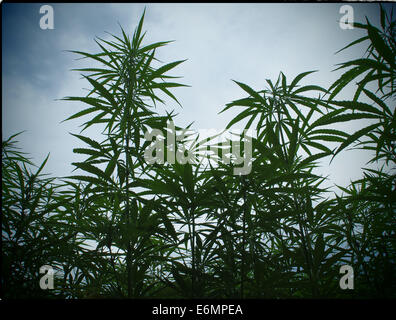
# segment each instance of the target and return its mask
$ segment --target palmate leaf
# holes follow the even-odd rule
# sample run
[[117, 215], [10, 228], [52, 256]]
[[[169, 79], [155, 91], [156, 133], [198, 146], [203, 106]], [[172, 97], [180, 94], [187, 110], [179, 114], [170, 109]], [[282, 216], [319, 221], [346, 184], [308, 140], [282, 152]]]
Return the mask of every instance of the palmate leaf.
[[325, 93], [327, 93], [329, 92], [325, 89], [317, 85], [306, 85], [308, 86], [304, 86], [297, 89], [293, 92], [293, 95], [295, 95], [295, 94], [307, 91], [321, 91]]
[[321, 177], [310, 173], [306, 173], [300, 172], [301, 173], [282, 174], [277, 177], [273, 178], [270, 178], [267, 183], [268, 185], [279, 184], [280, 182], [284, 182], [293, 181], [300, 179], [315, 178], [321, 178]]
[[139, 48], [139, 54], [146, 53], [144, 52], [149, 51], [158, 48], [162, 46], [164, 46], [170, 43], [174, 42], [174, 40], [169, 40], [171, 41], [164, 41], [151, 44], [146, 46], [142, 48]]
[[364, 71], [370, 69], [386, 71], [391, 71], [391, 68], [390, 68], [384, 64], [376, 60], [367, 58], [360, 58], [362, 59], [358, 59], [339, 64], [337, 64], [341, 66], [336, 69], [333, 71], [337, 70], [351, 66], [359, 66], [363, 69], [361, 70]]
[[73, 151], [74, 153], [85, 154], [90, 155], [96, 157], [101, 157], [102, 155], [102, 153], [96, 150], [84, 148], [74, 148]]
[[362, 37], [352, 42], [346, 46], [336, 52], [335, 54], [337, 54], [346, 49], [352, 46], [369, 39], [369, 37], [367, 36], [363, 36], [365, 37]]
[[36, 172], [33, 176], [33, 180], [37, 177], [38, 177], [40, 173], [44, 167], [47, 162], [49, 158], [49, 154], [50, 156], [49, 152], [47, 156], [44, 160]]
[[328, 114], [320, 118], [312, 124], [310, 128], [314, 128], [314, 127], [327, 125], [336, 123], [345, 122], [353, 120], [366, 119], [377, 119], [380, 117], [377, 115], [375, 115], [371, 113], [363, 113], [342, 114], [338, 114], [344, 111], [346, 109], [340, 109], [335, 112], [333, 112]]
[[347, 109], [354, 110], [376, 114], [380, 116], [383, 116], [383, 112], [372, 106], [368, 104], [360, 102], [354, 101], [338, 101], [332, 100], [331, 103], [332, 104], [343, 107]]
[[218, 113], [220, 114], [224, 112], [234, 106], [254, 107], [258, 108], [261, 105], [257, 103], [256, 99], [249, 97], [250, 98], [245, 98], [233, 101], [233, 102], [226, 104], [226, 107]]
[[[150, 86], [150, 90], [158, 88], [171, 98], [182, 107], [180, 103], [176, 97], [166, 88], [171, 87], [190, 87], [187, 85], [177, 83], [163, 82], [161, 83], [151, 83]], [[162, 100], [158, 99], [160, 102], [162, 102]]]
[[318, 130], [311, 131], [310, 134], [324, 134], [338, 136], [344, 137], [348, 137], [349, 135], [343, 131], [338, 130], [334, 129], [316, 129]]
[[345, 263], [349, 262], [343, 259], [347, 254], [347, 252], [345, 249], [334, 254], [324, 261], [324, 263], [320, 265], [320, 270], [322, 270], [322, 273], [325, 269], [327, 271], [337, 263], [340, 263], [345, 262]]
[[[292, 91], [301, 80], [305, 77], [310, 74], [319, 71], [317, 70], [312, 70], [314, 71], [310, 71], [301, 73], [294, 78], [290, 85], [288, 89], [288, 92], [291, 93]], [[293, 94], [295, 93], [294, 91]]]
[[183, 186], [184, 186], [189, 198], [192, 199], [194, 198], [194, 179], [192, 170], [192, 166], [189, 162], [183, 165], [176, 163], [174, 165], [176, 173], [178, 168], [181, 170], [177, 173], [180, 174], [179, 178], [181, 178]]
[[239, 122], [245, 118], [251, 116], [255, 116], [257, 115], [257, 111], [256, 110], [248, 109], [240, 113], [230, 121], [227, 125], [226, 130], [230, 128], [235, 124]]
[[282, 164], [284, 161], [284, 159], [280, 158], [279, 157], [273, 150], [273, 149], [267, 147], [266, 144], [261, 141], [254, 138], [252, 140], [253, 144], [253, 148], [258, 150], [261, 154], [261, 156], [263, 156], [271, 161], [271, 163], [276, 164]]
[[[354, 65], [358, 66], [352, 69], [347, 72], [331, 86], [335, 89], [330, 97], [331, 100], [342, 88], [353, 80], [358, 75], [370, 70], [363, 80], [359, 82], [359, 86], [355, 94], [354, 101], [356, 101], [362, 90], [363, 90], [367, 83], [378, 79], [379, 90], [383, 91], [384, 86], [383, 79], [391, 77], [395, 66], [395, 57], [394, 46], [388, 45], [392, 42], [390, 33], [391, 33], [392, 26], [386, 27], [385, 22], [386, 13], [381, 6], [380, 9], [382, 32], [377, 28], [372, 26], [366, 16], [366, 24], [354, 23], [354, 26], [366, 30], [367, 36], [357, 40], [340, 50], [341, 51], [349, 47], [365, 40], [370, 40], [370, 45], [367, 51], [368, 55], [367, 58], [353, 60], [342, 64], [338, 69]], [[384, 40], [382, 36], [389, 40], [388, 43]], [[374, 48], [377, 53], [374, 52]]]
[[102, 148], [101, 144], [96, 141], [89, 138], [81, 135], [73, 134], [72, 133], [70, 134], [78, 138], [84, 142], [88, 144], [94, 148], [98, 150], [101, 150]]
[[325, 245], [323, 233], [322, 233], [317, 236], [317, 238], [315, 244], [314, 253], [313, 251], [314, 263], [317, 268], [321, 263], [323, 259], [325, 256]]
[[384, 111], [388, 116], [392, 117], [393, 115], [391, 111], [387, 105], [379, 98], [374, 94], [368, 90], [367, 89], [363, 89], [363, 91], [367, 96], [381, 107], [382, 107]]
[[95, 117], [88, 121], [84, 122], [81, 126], [83, 126], [83, 127], [80, 132], [81, 133], [94, 124], [103, 123], [104, 123], [108, 124], [110, 119], [109, 118], [101, 119], [109, 113], [107, 112], [103, 112], [99, 114], [95, 116]]
[[[133, 36], [133, 44], [135, 48], [139, 47], [141, 42], [143, 38], [143, 35], [141, 38], [141, 33], [144, 20], [145, 14], [145, 10], [147, 9], [144, 9], [143, 13], [139, 21], [138, 27], [136, 29]], [[124, 38], [126, 38], [125, 34], [123, 31]]]
[[330, 86], [329, 91], [331, 91], [331, 93], [329, 97], [329, 100], [331, 100], [347, 85], [355, 78], [357, 77], [365, 71], [369, 69], [366, 67], [359, 66], [349, 70], [346, 72]]
[[76, 113], [73, 115], [62, 121], [62, 122], [77, 118], [81, 117], [82, 116], [101, 110], [101, 108], [95, 107], [91, 107], [93, 108], [88, 108]]
[[[95, 76], [96, 75], [101, 74], [112, 74], [117, 75], [117, 74], [114, 70], [110, 70], [101, 68], [77, 68], [75, 69], [71, 69], [71, 71], [81, 71], [92, 72], [96, 72]], [[98, 45], [101, 45], [98, 43], [97, 41]]]
[[269, 142], [271, 143], [274, 148], [274, 150], [277, 155], [280, 159], [285, 159], [284, 156], [282, 148], [282, 145], [280, 144], [279, 137], [275, 132], [274, 129], [275, 124], [271, 123], [267, 120], [265, 132]]
[[373, 74], [376, 72], [373, 69], [369, 71], [362, 80], [358, 83], [358, 87], [356, 90], [353, 100], [355, 102], [357, 102], [359, 98], [361, 93], [364, 88], [368, 83], [368, 82], [373, 81]]
[[266, 102], [264, 98], [258, 93], [250, 87], [247, 85], [243, 83], [233, 80], [233, 82], [234, 82], [246, 92], [252, 97], [256, 99], [256, 101], [265, 105], [266, 105]]
[[106, 53], [95, 54], [91, 54], [79, 51], [72, 50], [68, 50], [68, 52], [70, 52], [82, 55], [86, 58], [91, 58], [100, 62], [109, 67], [109, 68], [114, 70], [114, 72], [117, 72], [113, 65], [112, 66], [109, 62], [99, 57], [106, 55]]
[[292, 131], [291, 133], [288, 133], [289, 142], [288, 155], [288, 160], [290, 161], [294, 161], [298, 148], [298, 135], [299, 131], [300, 119], [301, 118], [297, 117], [293, 124]]
[[379, 30], [371, 25], [367, 19], [367, 27], [368, 35], [371, 41], [371, 42], [376, 50], [380, 55], [382, 57], [390, 64], [391, 68], [395, 68], [395, 53], [391, 51], [389, 47], [384, 41], [380, 35]]
[[165, 183], [165, 182], [146, 179], [139, 179], [139, 185], [140, 185], [145, 188], [149, 189], [151, 194], [157, 194], [155, 195], [163, 194], [172, 196], [177, 197], [183, 195], [183, 194], [178, 186], [172, 183], [173, 184]]
[[93, 174], [99, 178], [101, 178], [112, 183], [114, 183], [111, 178], [110, 175], [107, 174], [97, 167], [85, 162], [73, 162], [75, 163], [71, 163], [80, 169], [89, 173]]
[[160, 88], [177, 87], [189, 87], [188, 85], [177, 83], [169, 82], [155, 83], [154, 81], [151, 85], [151, 88]]
[[318, 140], [332, 142], [341, 142], [341, 143], [345, 141], [345, 138], [340, 137], [335, 135], [310, 135], [309, 139], [310, 139], [311, 143], [314, 140]]
[[21, 191], [22, 194], [26, 193], [25, 192], [25, 184], [23, 175], [22, 171], [20, 167], [17, 163], [14, 163], [14, 166], [16, 170], [19, 182], [19, 187]]
[[108, 100], [113, 108], [117, 109], [117, 104], [113, 96], [102, 84], [95, 80], [88, 77], [84, 76], [92, 85], [102, 96]]
[[152, 72], [151, 73], [147, 80], [147, 82], [149, 82], [157, 78], [161, 78], [162, 75], [168, 71], [174, 68], [178, 65], [188, 60], [186, 58], [185, 60], [181, 60], [170, 63], [163, 66], [159, 68]]
[[104, 173], [106, 177], [111, 177], [112, 174], [116, 166], [121, 150], [121, 149], [116, 152], [109, 162], [106, 168]]
[[[305, 145], [311, 146], [317, 149], [319, 149], [325, 152], [325, 153], [332, 154], [332, 152], [329, 148], [322, 144], [312, 141], [307, 141], [306, 140]], [[309, 151], [308, 154], [311, 154]]]
[[168, 233], [170, 234], [174, 241], [178, 242], [178, 237], [173, 225], [171, 221], [168, 217], [165, 211], [160, 210], [160, 215], [163, 223]]
[[[110, 58], [112, 63], [115, 67], [116, 69], [120, 69], [120, 64], [117, 62], [118, 58], [118, 52], [109, 52], [100, 42], [95, 39], [94, 40], [104, 53], [106, 53], [109, 58]], [[110, 70], [104, 69], [100, 69], [103, 71], [97, 71], [99, 75], [100, 74], [112, 74], [114, 73]], [[110, 43], [100, 38], [97, 38], [104, 43], [105, 43], [109, 44]]]
[[98, 98], [88, 97], [66, 97], [60, 100], [73, 101], [80, 101], [98, 108], [98, 109], [107, 110], [110, 105], [109, 103], [104, 100]]
[[381, 123], [376, 123], [372, 125], [371, 125], [359, 130], [353, 134], [348, 137], [338, 148], [334, 154], [333, 157], [339, 153], [340, 151], [344, 149], [357, 140], [363, 136], [367, 134], [375, 129], [381, 125]]
[[331, 154], [331, 152], [322, 152], [317, 154], [309, 156], [297, 164], [296, 169], [301, 170], [309, 166], [313, 166], [315, 162], [316, 161]]

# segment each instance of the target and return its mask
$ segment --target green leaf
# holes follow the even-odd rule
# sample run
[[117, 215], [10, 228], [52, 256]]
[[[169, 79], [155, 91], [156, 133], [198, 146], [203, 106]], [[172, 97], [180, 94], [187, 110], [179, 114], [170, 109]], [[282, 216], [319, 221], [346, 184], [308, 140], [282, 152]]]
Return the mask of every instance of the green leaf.
[[174, 68], [178, 65], [188, 60], [186, 59], [184, 60], [176, 61], [165, 65], [152, 72], [148, 78], [147, 81], [148, 82], [156, 78], [160, 77], [166, 72]]
[[311, 134], [310, 138], [311, 142], [313, 140], [319, 140], [333, 142], [343, 142], [345, 139], [338, 136], [332, 135], [320, 135], [312, 136]]
[[48, 160], [50, 154], [49, 153], [39, 168], [35, 174], [36, 178], [38, 176], [44, 167]]
[[255, 110], [247, 109], [240, 113], [230, 121], [227, 125], [226, 130], [233, 126], [234, 124], [239, 122], [243, 119], [251, 115], [257, 114], [257, 111]]
[[79, 112], [78, 112], [66, 119], [61, 122], [63, 122], [80, 117], [84, 115], [86, 115], [93, 112], [101, 110], [97, 107], [91, 107], [93, 108], [88, 108]]
[[119, 151], [115, 153], [111, 160], [109, 162], [105, 170], [105, 175], [109, 178], [107, 179], [111, 179], [111, 176], [114, 170], [117, 163], [118, 158], [121, 150], [119, 150]]
[[384, 112], [386, 112], [391, 118], [393, 115], [391, 111], [387, 105], [379, 98], [376, 95], [369, 91], [365, 89], [363, 89], [363, 91], [366, 95], [380, 106], [383, 108]]
[[309, 85], [299, 88], [292, 93], [295, 94], [307, 91], [313, 91], [313, 90], [317, 91], [321, 91], [326, 93], [329, 92], [325, 89], [319, 86], [315, 85]]
[[325, 244], [323, 234], [319, 234], [316, 240], [314, 251], [314, 255], [315, 265], [318, 266], [319, 266], [321, 261], [323, 260], [325, 253]]
[[100, 169], [88, 163], [82, 162], [74, 162], [72, 164], [81, 169], [85, 171], [95, 175], [104, 179], [105, 180], [112, 182], [112, 181], [109, 176], [108, 176]]
[[66, 178], [71, 179], [72, 179], [80, 181], [85, 181], [91, 183], [95, 185], [106, 185], [106, 183], [104, 181], [92, 176], [76, 175], [72, 175], [74, 176], [69, 176]]
[[[140, 40], [140, 37], [144, 20], [145, 12], [146, 9], [144, 9], [143, 13], [140, 20], [137, 28], [134, 35], [134, 42]], [[138, 47], [139, 43], [136, 42], [135, 45], [135, 47]]]
[[[312, 123], [312, 127], [327, 125], [335, 123], [346, 122], [351, 120], [368, 119], [379, 119], [378, 115], [374, 115], [370, 113], [354, 113], [352, 114], [347, 114], [335, 115], [331, 117], [326, 117], [327, 115], [320, 118], [313, 124]], [[339, 110], [343, 111], [342, 109]]]
[[172, 238], [177, 242], [178, 239], [177, 234], [172, 223], [168, 217], [166, 213], [167, 212], [160, 211], [161, 217], [165, 227], [167, 231], [172, 237]]
[[329, 100], [332, 100], [342, 89], [343, 88], [355, 78], [367, 69], [363, 69], [361, 68], [363, 67], [359, 66], [349, 70], [346, 72], [330, 86], [329, 91], [332, 91], [329, 97]]
[[341, 106], [348, 109], [361, 111], [366, 112], [368, 112], [376, 114], [380, 116], [383, 116], [383, 112], [368, 104], [360, 102], [354, 101], [338, 101], [332, 100], [331, 103], [332, 104], [339, 106]]
[[102, 153], [98, 151], [90, 149], [84, 148], [74, 148], [73, 151], [75, 153], [81, 154], [85, 154], [97, 157], [101, 157], [102, 155]]
[[289, 161], [293, 161], [296, 155], [297, 149], [297, 144], [299, 128], [299, 119], [298, 116], [293, 125], [291, 136], [290, 134], [289, 138], [290, 142], [289, 147], [289, 157], [288, 155]]
[[93, 148], [101, 150], [102, 149], [101, 145], [97, 142], [87, 137], [75, 134], [71, 134], [74, 136], [93, 147]]
[[301, 73], [294, 78], [289, 87], [289, 92], [292, 92], [293, 88], [297, 85], [300, 80], [301, 82], [301, 79], [310, 74], [319, 71], [317, 70], [312, 70], [314, 71], [310, 71]]
[[284, 182], [293, 181], [300, 179], [313, 178], [317, 178], [318, 176], [308, 173], [301, 173], [282, 174], [277, 177], [269, 179], [267, 183], [268, 185], [279, 184], [280, 182]]
[[102, 96], [108, 100], [113, 107], [113, 108], [117, 108], [117, 104], [112, 95], [103, 85], [95, 80], [88, 77], [84, 76]]
[[381, 125], [381, 123], [376, 123], [372, 125], [371, 125], [360, 130], [349, 136], [340, 146], [336, 151], [333, 157], [340, 152], [340, 151], [349, 146], [349, 145], [370, 132], [374, 129]]
[[371, 69], [387, 71], [391, 70], [384, 64], [376, 60], [371, 59], [367, 58], [362, 58], [339, 64], [342, 65], [333, 71], [345, 68], [351, 66], [356, 66], [361, 68], [361, 73], [367, 70]]
[[345, 132], [333, 129], [316, 129], [318, 130], [311, 131], [310, 134], [323, 134], [334, 135], [346, 137], [350, 136], [346, 133]]
[[25, 190], [25, 185], [23, 176], [22, 171], [18, 164], [16, 163], [14, 163], [14, 166], [16, 170], [19, 182], [19, 185], [21, 190], [21, 194], [24, 194]]
[[331, 152], [322, 152], [308, 157], [303, 160], [297, 165], [297, 169], [302, 170], [300, 169], [306, 168], [304, 167], [310, 164], [313, 164], [315, 161], [327, 156], [331, 154]]
[[[193, 199], [194, 197], [194, 181], [192, 171], [192, 165], [189, 163], [187, 163], [183, 165], [183, 183], [186, 188], [188, 194], [190, 199]], [[174, 165], [178, 165], [177, 163]]]
[[380, 3], [380, 21], [382, 29], [385, 29], [385, 20], [386, 14], [384, 9]]
[[368, 23], [368, 35], [373, 45], [379, 54], [390, 64], [392, 68], [395, 68], [395, 56], [388, 46], [378, 33], [378, 29], [377, 29], [373, 27]]
[[164, 42], [159, 42], [151, 44], [139, 49], [139, 54], [141, 54], [147, 51], [149, 51], [165, 45], [174, 41], [162, 41]]
[[325, 152], [323, 153], [331, 154], [332, 152], [329, 148], [319, 143], [317, 143], [313, 141], [309, 141], [304, 144], [314, 147], [323, 151]]
[[117, 71], [110, 63], [105, 60], [99, 57], [105, 55], [105, 53], [97, 54], [91, 54], [79, 51], [69, 50], [67, 51], [69, 52], [76, 53], [82, 55], [86, 57], [91, 58], [100, 62], [114, 70], [116, 73]]
[[368, 35], [358, 39], [352, 42], [346, 46], [336, 52], [335, 54], [337, 54], [342, 51], [354, 45], [369, 39]]
[[260, 96], [257, 92], [247, 85], [234, 80], [233, 80], [234, 82], [251, 96], [256, 99], [256, 101], [266, 104], [266, 102], [264, 98]]

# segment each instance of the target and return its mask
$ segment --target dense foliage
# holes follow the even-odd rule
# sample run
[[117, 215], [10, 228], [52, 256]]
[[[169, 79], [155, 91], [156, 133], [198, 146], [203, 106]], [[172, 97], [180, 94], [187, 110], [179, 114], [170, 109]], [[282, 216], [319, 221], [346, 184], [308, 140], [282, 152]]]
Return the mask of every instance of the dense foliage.
[[[244, 96], [226, 105], [222, 112], [234, 107], [242, 111], [229, 123], [228, 129], [240, 123], [257, 131], [253, 138], [251, 172], [246, 175], [234, 175], [234, 164], [208, 162], [149, 164], [143, 155], [150, 143], [144, 137], [146, 130], [163, 129], [174, 114], [159, 115], [154, 106], [164, 101], [161, 95], [177, 100], [170, 90], [181, 85], [166, 73], [184, 61], [176, 61], [156, 68], [155, 51], [168, 42], [161, 42], [142, 46], [144, 13], [131, 39], [124, 31], [112, 41], [97, 39], [100, 53], [73, 52], [100, 63], [100, 67], [79, 69], [91, 86], [91, 92], [85, 97], [65, 97], [66, 100], [81, 102], [86, 107], [66, 120], [92, 115], [83, 125], [83, 131], [73, 136], [87, 144], [85, 148], [75, 148], [73, 152], [87, 156], [85, 160], [74, 164], [81, 174], [57, 179], [44, 176], [41, 172], [48, 158], [33, 172], [33, 163], [16, 147], [16, 134], [2, 143], [2, 296], [10, 298], [42, 297], [55, 298], [135, 298], [139, 297], [180, 298], [211, 297], [222, 298], [339, 298], [396, 297], [395, 181], [396, 144], [395, 93], [395, 20], [380, 7], [381, 29], [372, 26], [369, 21], [354, 26], [365, 30], [366, 36], [353, 42], [344, 49], [364, 41], [369, 43], [365, 57], [343, 63], [338, 67], [346, 72], [327, 89], [314, 85], [299, 86], [300, 81], [313, 72], [304, 72], [290, 82], [282, 72], [276, 82], [267, 79], [268, 88], [256, 91], [246, 84], [235, 81]], [[321, 185], [326, 178], [313, 172], [320, 172], [319, 160], [343, 156], [351, 146], [367, 150], [380, 170], [362, 169], [362, 178], [341, 189], [340, 195], [333, 195]], [[55, 270], [55, 290], [42, 290], [39, 286], [41, 265], [51, 265]], [[340, 265], [348, 264], [354, 267], [354, 290], [340, 290]], [[350, 134], [334, 128], [334, 124], [369, 118], [370, 124]], [[336, 100], [337, 95], [359, 78], [352, 100]], [[93, 125], [103, 128], [102, 141], [96, 141], [81, 133]], [[196, 137], [176, 142], [179, 148], [191, 141], [190, 149], [197, 154], [205, 144]]]

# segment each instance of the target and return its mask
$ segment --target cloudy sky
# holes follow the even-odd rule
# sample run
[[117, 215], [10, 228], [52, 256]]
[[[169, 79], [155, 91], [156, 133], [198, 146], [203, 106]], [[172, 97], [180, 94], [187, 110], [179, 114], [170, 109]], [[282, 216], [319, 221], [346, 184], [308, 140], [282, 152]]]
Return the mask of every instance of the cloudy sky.
[[[120, 36], [119, 23], [131, 36], [146, 6], [146, 14], [144, 28], [147, 32], [145, 39], [146, 43], [169, 40], [176, 41], [158, 50], [158, 58], [166, 63], [184, 59], [189, 59], [174, 69], [173, 74], [183, 76], [181, 82], [192, 86], [174, 91], [183, 108], [172, 102], [161, 109], [176, 110], [179, 114], [175, 122], [181, 127], [194, 121], [194, 129], [223, 129], [237, 111], [217, 115], [226, 103], [246, 96], [230, 79], [246, 83], [257, 90], [264, 89], [266, 79], [276, 80], [282, 70], [290, 81], [299, 73], [311, 70], [320, 70], [305, 79], [305, 84], [317, 84], [327, 88], [339, 76], [340, 72], [332, 72], [334, 65], [363, 55], [365, 45], [335, 55], [336, 51], [363, 35], [360, 29], [344, 30], [339, 25], [340, 9], [345, 3], [273, 4], [261, 3], [249, 4], [184, 4], [180, 3], [168, 4], [50, 4], [54, 11], [54, 30], [42, 30], [39, 25], [41, 4], [2, 4], [2, 140], [20, 131], [27, 130], [19, 137], [20, 145], [38, 165], [50, 151], [46, 172], [56, 176], [68, 176], [73, 169], [71, 162], [84, 159], [73, 154], [72, 149], [81, 145], [69, 132], [79, 133], [82, 120], [62, 121], [82, 108], [78, 103], [56, 100], [68, 96], [85, 95], [88, 84], [78, 73], [69, 69], [88, 66], [85, 60], [75, 60], [77, 56], [65, 50], [99, 52], [94, 37], [109, 38], [108, 32]], [[323, 168], [322, 172], [330, 177], [331, 184], [348, 185], [350, 180], [361, 177], [361, 170], [371, 155], [360, 151], [348, 151]], [[366, 15], [374, 26], [379, 24], [378, 4], [362, 3], [346, 3], [354, 9], [355, 21], [363, 21]], [[100, 140], [98, 133], [93, 130], [86, 132], [95, 139]], [[351, 98], [346, 91], [340, 98]], [[356, 130], [360, 127], [356, 125], [345, 129]]]

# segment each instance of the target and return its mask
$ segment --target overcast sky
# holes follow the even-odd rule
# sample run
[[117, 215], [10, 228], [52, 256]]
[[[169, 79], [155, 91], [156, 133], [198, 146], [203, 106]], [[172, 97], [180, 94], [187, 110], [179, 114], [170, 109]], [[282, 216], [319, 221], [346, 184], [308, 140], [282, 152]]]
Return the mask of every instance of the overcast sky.
[[[64, 50], [76, 50], [88, 52], [99, 52], [94, 40], [96, 36], [109, 39], [107, 32], [120, 35], [119, 23], [131, 37], [145, 6], [146, 12], [144, 28], [147, 32], [145, 39], [146, 44], [159, 41], [176, 40], [158, 51], [158, 57], [165, 63], [183, 59], [189, 59], [171, 73], [184, 77], [179, 81], [192, 87], [174, 90], [184, 109], [172, 102], [166, 106], [167, 111], [174, 109], [180, 114], [176, 119], [176, 125], [184, 126], [195, 120], [194, 129], [224, 128], [237, 111], [217, 115], [225, 104], [247, 95], [230, 79], [246, 83], [257, 90], [264, 89], [266, 79], [276, 80], [282, 70], [290, 81], [299, 73], [311, 70], [320, 70], [305, 79], [305, 84], [317, 84], [327, 88], [341, 73], [332, 72], [334, 65], [363, 55], [366, 44], [336, 55], [336, 51], [364, 34], [360, 29], [346, 30], [339, 27], [340, 7], [347, 4], [353, 7], [355, 20], [361, 22], [366, 15], [372, 24], [379, 25], [378, 4], [367, 3], [251, 4], [178, 4], [50, 4], [54, 10], [54, 30], [42, 30], [39, 25], [41, 4], [2, 4], [2, 140], [20, 131], [27, 130], [18, 138], [24, 151], [30, 153], [35, 163], [39, 164], [50, 151], [50, 157], [45, 171], [55, 176], [68, 176], [73, 168], [71, 162], [84, 159], [72, 153], [72, 149], [82, 145], [68, 132], [79, 133], [82, 119], [59, 123], [82, 108], [78, 103], [55, 100], [68, 96], [85, 95], [89, 84], [77, 73], [69, 69], [86, 66], [86, 60], [75, 60], [77, 56]], [[330, 182], [345, 186], [353, 179], [361, 178], [361, 170], [371, 155], [361, 151], [347, 151], [335, 159], [331, 165], [323, 168], [322, 173], [330, 176]], [[86, 131], [93, 139], [102, 140], [94, 130]], [[345, 93], [339, 98], [352, 98]], [[351, 130], [360, 129], [357, 123]], [[393, 4], [386, 4], [388, 9]]]

